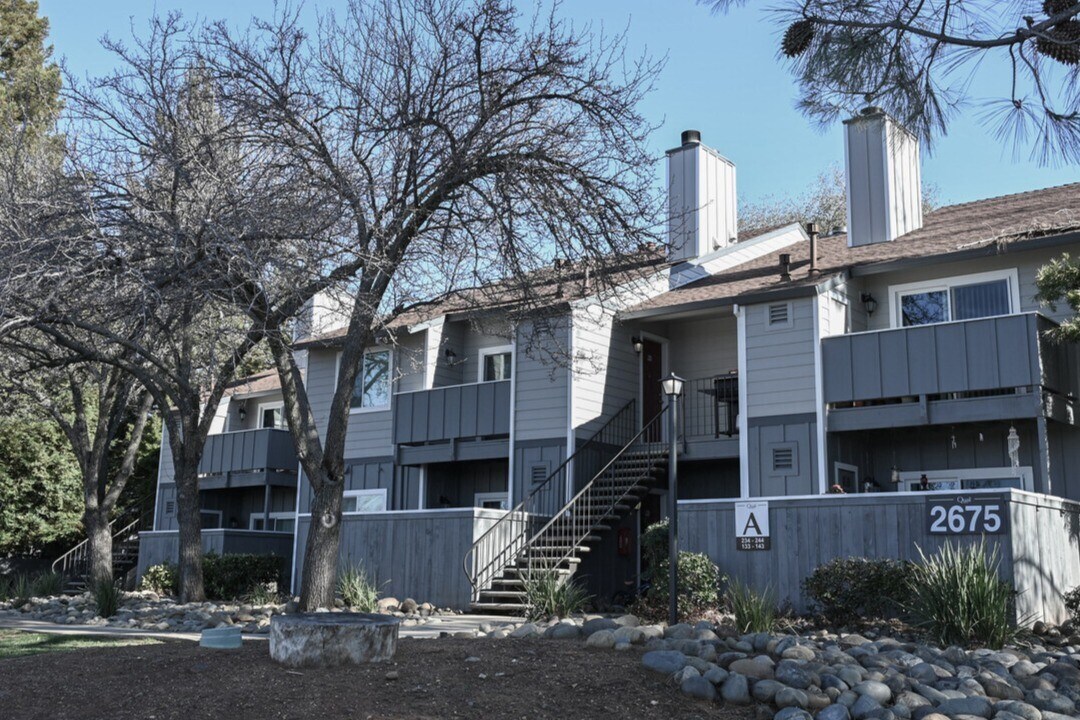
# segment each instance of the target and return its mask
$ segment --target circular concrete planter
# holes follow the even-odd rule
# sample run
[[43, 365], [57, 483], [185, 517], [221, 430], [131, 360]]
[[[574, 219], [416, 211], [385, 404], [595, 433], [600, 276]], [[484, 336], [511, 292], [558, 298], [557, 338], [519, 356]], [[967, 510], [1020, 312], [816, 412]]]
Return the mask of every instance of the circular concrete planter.
[[395, 618], [384, 615], [357, 613], [327, 613], [276, 615], [271, 619], [269, 641], [271, 658], [277, 662], [292, 667], [322, 667], [385, 661], [392, 658], [396, 650], [400, 622]]

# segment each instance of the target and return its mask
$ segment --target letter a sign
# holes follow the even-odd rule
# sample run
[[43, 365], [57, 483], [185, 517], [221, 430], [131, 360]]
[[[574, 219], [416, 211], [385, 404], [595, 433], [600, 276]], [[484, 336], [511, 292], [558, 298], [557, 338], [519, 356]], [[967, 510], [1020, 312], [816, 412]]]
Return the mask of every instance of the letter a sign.
[[756, 502], [740, 502], [735, 504], [735, 525], [737, 550], [769, 550], [771, 546], [770, 541], [769, 512], [767, 500]]

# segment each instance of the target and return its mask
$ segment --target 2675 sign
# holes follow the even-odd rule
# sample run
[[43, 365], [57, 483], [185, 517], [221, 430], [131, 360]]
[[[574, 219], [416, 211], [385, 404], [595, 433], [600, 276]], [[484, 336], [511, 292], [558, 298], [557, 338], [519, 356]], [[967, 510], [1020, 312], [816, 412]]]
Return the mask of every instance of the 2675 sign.
[[926, 505], [928, 532], [932, 535], [1005, 534], [1008, 530], [1008, 506], [1003, 497], [999, 496], [957, 495], [955, 496], [931, 496], [926, 498]]

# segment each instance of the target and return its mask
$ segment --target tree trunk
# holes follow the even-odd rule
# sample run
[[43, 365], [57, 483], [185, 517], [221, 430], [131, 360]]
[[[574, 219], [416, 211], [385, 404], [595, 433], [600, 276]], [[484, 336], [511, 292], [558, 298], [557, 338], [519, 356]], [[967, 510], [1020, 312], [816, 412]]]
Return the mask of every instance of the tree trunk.
[[186, 457], [183, 462], [176, 464], [176, 482], [177, 516], [179, 531], [179, 602], [184, 603], [205, 601], [202, 565], [201, 519], [197, 472], [198, 458], [193, 462]]
[[113, 557], [112, 534], [107, 515], [101, 511], [86, 509], [83, 520], [88, 542], [89, 560], [86, 577], [87, 585], [90, 589], [102, 581], [112, 582], [113, 578]]
[[300, 601], [300, 610], [307, 612], [313, 611], [321, 607], [333, 608], [337, 576], [340, 535], [343, 480], [333, 481], [325, 475], [321, 482], [311, 483], [319, 489], [315, 490], [311, 510], [311, 520], [305, 552]]

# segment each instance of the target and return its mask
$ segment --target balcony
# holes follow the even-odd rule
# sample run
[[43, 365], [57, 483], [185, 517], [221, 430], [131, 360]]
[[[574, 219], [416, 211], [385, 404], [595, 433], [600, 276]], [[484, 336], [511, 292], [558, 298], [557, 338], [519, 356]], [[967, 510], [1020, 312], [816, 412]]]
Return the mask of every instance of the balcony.
[[271, 485], [295, 487], [297, 482], [297, 469], [298, 461], [290, 434], [287, 430], [269, 429], [256, 429], [208, 436], [199, 469], [201, 489], [215, 489]]
[[732, 458], [738, 457], [738, 420], [739, 414], [738, 375], [733, 372], [728, 374], [688, 380], [679, 406], [680, 414], [680, 432], [684, 448], [683, 452], [691, 459]]
[[1071, 422], [1079, 367], [1076, 346], [1055, 344], [1045, 336], [1056, 324], [1036, 313], [1022, 314], [844, 335], [822, 339], [822, 360], [824, 379], [824, 400], [829, 408], [829, 430], [841, 430], [966, 422], [1044, 415]]
[[[420, 461], [433, 462], [449, 459], [477, 459], [506, 455], [505, 444], [510, 431], [510, 412], [511, 380], [450, 386], [396, 394], [393, 400], [393, 439], [396, 446], [439, 445], [444, 449], [410, 452], [410, 459], [400, 458], [404, 462]], [[487, 450], [467, 457], [457, 454], [452, 445], [461, 440], [477, 440], [486, 441]], [[442, 458], [447, 447], [452, 457]]]

